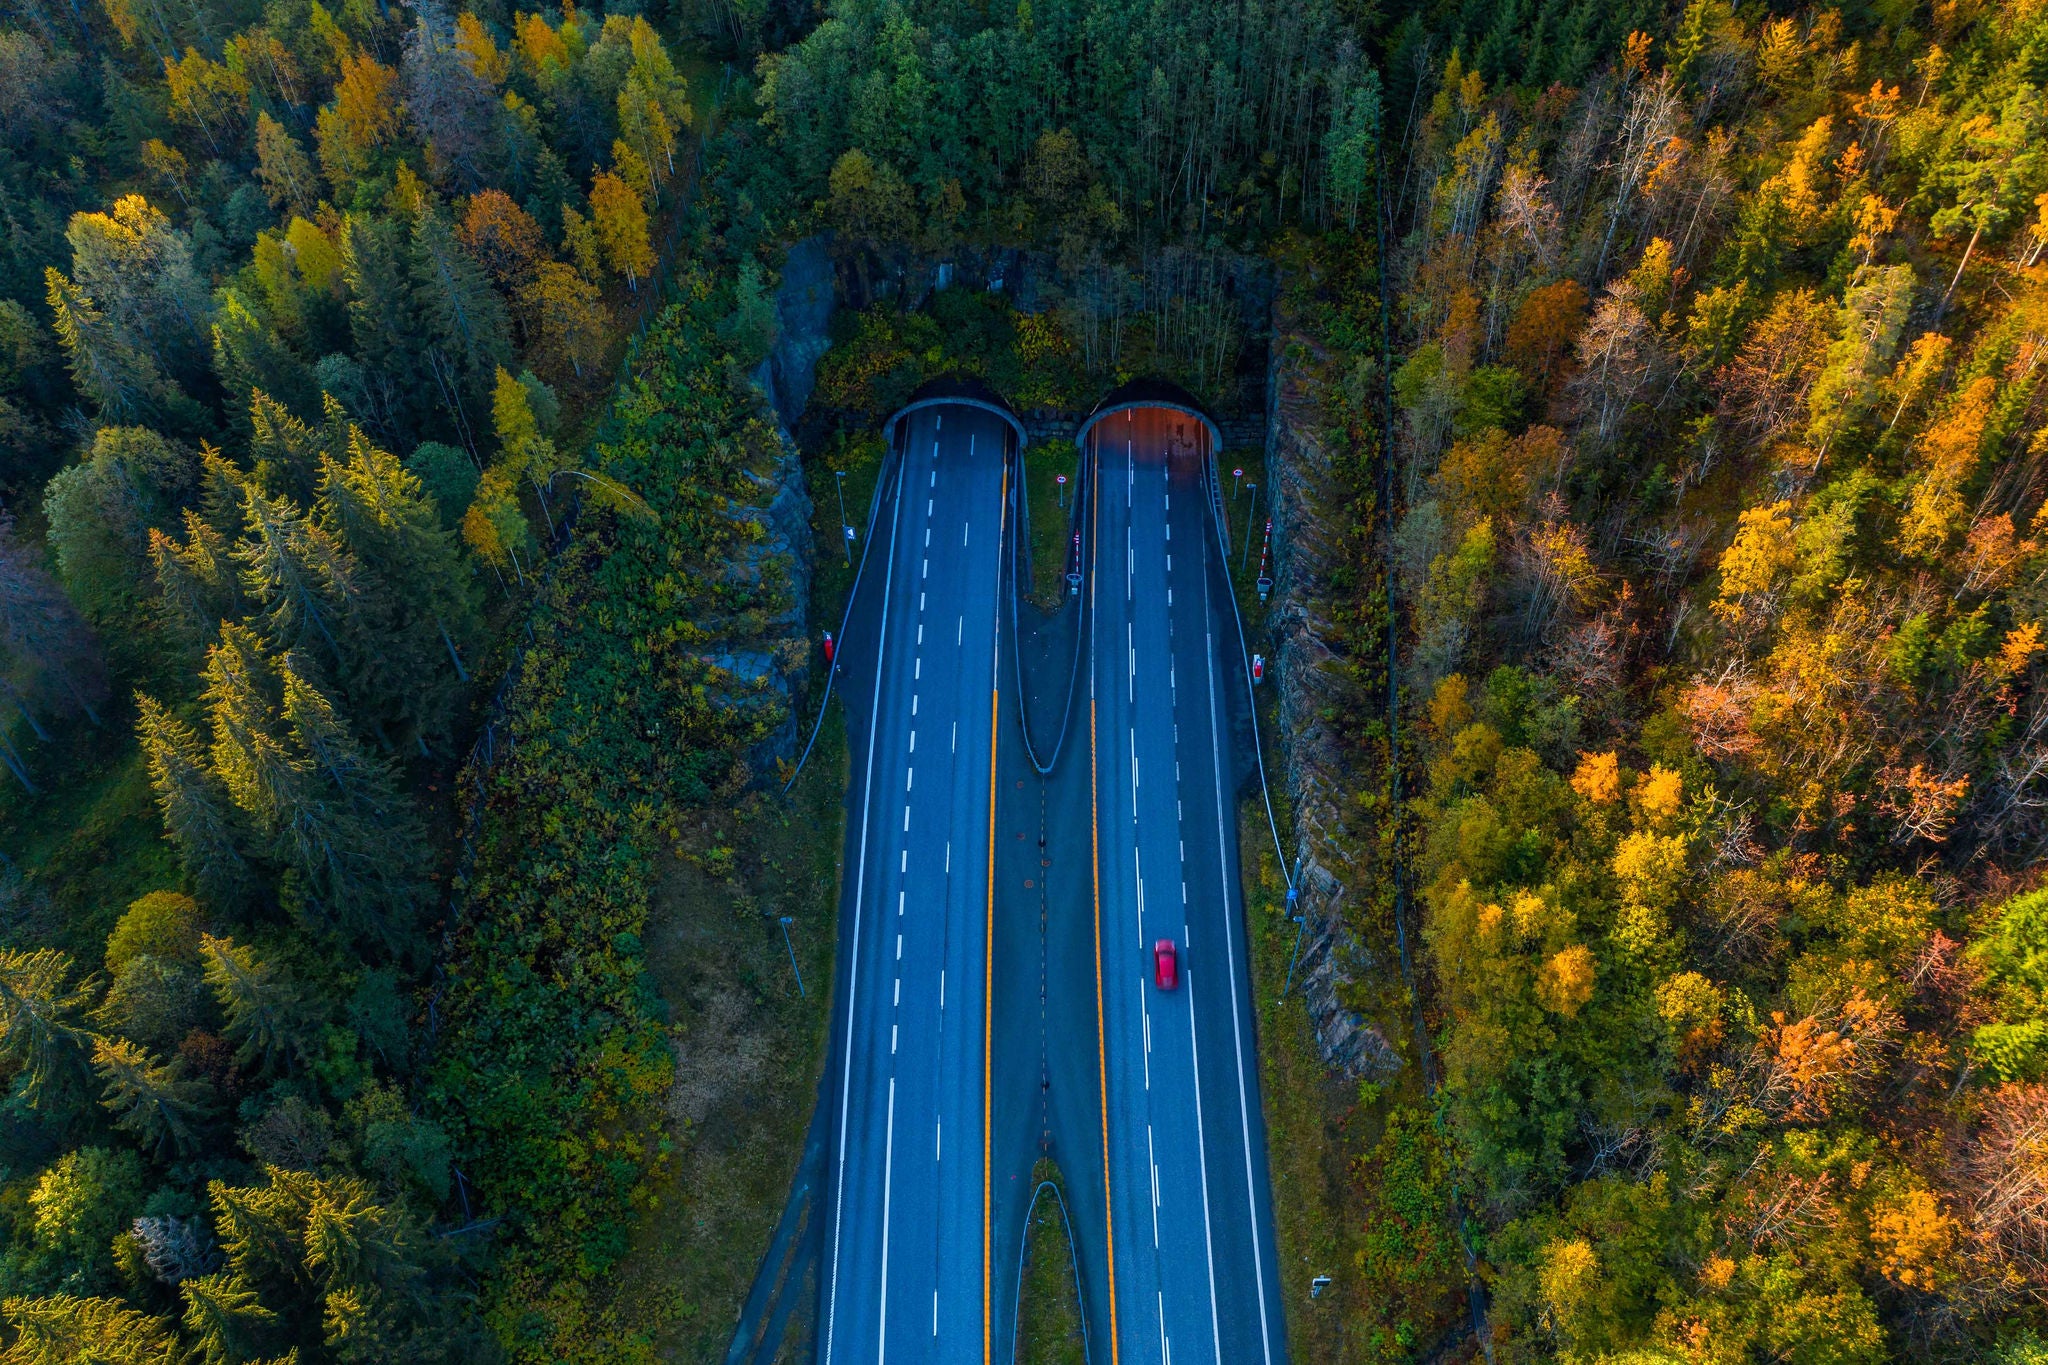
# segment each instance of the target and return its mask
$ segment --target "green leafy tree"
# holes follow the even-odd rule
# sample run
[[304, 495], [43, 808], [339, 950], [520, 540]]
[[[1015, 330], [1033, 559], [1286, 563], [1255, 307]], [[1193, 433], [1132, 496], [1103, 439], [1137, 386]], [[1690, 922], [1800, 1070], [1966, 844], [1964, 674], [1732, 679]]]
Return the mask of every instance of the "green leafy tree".
[[100, 1287], [113, 1278], [112, 1242], [142, 1208], [144, 1192], [142, 1163], [132, 1151], [87, 1146], [67, 1153], [41, 1173], [28, 1197], [37, 1245], [62, 1258], [71, 1269], [65, 1278], [67, 1287]]

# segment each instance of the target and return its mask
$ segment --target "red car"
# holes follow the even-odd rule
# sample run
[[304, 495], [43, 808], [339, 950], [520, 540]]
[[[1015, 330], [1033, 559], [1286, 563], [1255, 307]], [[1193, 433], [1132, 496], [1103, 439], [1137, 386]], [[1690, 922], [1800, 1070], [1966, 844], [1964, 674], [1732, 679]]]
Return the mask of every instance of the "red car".
[[1156, 941], [1154, 948], [1156, 985], [1163, 991], [1170, 991], [1176, 988], [1179, 976], [1176, 944], [1172, 938], [1163, 938]]

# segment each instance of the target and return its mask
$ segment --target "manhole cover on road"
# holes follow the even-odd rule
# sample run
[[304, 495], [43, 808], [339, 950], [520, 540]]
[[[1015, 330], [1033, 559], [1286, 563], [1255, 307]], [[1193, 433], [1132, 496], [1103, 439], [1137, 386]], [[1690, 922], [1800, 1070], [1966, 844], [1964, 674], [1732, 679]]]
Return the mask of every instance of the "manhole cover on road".
[[1042, 867], [1050, 867], [1050, 859], [1043, 858], [1039, 861]]
[[1025, 889], [1029, 889], [1033, 887], [1034, 883], [1033, 879], [1026, 878], [1024, 882]]

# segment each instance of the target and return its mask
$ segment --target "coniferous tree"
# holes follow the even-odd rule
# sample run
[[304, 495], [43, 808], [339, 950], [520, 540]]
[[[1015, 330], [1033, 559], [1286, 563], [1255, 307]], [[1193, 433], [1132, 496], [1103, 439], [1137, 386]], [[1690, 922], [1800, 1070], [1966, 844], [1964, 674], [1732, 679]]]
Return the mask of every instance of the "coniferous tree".
[[362, 592], [354, 559], [328, 532], [302, 515], [289, 499], [268, 497], [252, 485], [246, 488], [243, 506], [248, 535], [234, 550], [242, 565], [246, 589], [261, 605], [260, 615], [267, 637], [279, 651], [307, 647], [338, 672], [346, 669], [348, 656], [342, 641], [349, 617], [358, 609]]
[[387, 765], [364, 750], [338, 718], [330, 701], [307, 675], [294, 654], [282, 659], [283, 711], [294, 753], [291, 786], [277, 790], [282, 855], [301, 873], [313, 898], [345, 929], [394, 953], [412, 950], [412, 922], [422, 895], [423, 836], [417, 817]]
[[184, 1156], [199, 1147], [198, 1129], [209, 1109], [207, 1086], [185, 1078], [182, 1058], [163, 1063], [133, 1042], [122, 1038], [96, 1037], [93, 1048], [93, 1065], [102, 1085], [102, 1106], [114, 1114], [114, 1124], [160, 1154], [171, 1152]]
[[[260, 386], [249, 391], [250, 457], [259, 484], [271, 489], [288, 488], [294, 496], [309, 502], [314, 493], [323, 446], [328, 445], [323, 433], [317, 432], [291, 410]], [[305, 410], [318, 406], [325, 415], [333, 400], [324, 394]]]
[[359, 428], [351, 426], [345, 463], [329, 459], [322, 464], [320, 502], [323, 515], [355, 557], [379, 582], [395, 609], [396, 638], [413, 640], [412, 657], [402, 660], [407, 694], [421, 699], [408, 708], [436, 731], [446, 724], [446, 708], [452, 701], [446, 686], [437, 686], [430, 644], [420, 638], [430, 629], [459, 683], [468, 679], [459, 648], [478, 627], [473, 578], [416, 476], [389, 453], [372, 444]]
[[38, 1298], [9, 1298], [0, 1308], [14, 1329], [14, 1342], [0, 1358], [7, 1365], [174, 1365], [183, 1357], [169, 1322], [136, 1310], [117, 1298], [87, 1298], [61, 1293]]
[[184, 1301], [182, 1324], [192, 1337], [200, 1358], [209, 1365], [237, 1365], [255, 1359], [278, 1316], [263, 1305], [253, 1289], [236, 1276], [220, 1272], [183, 1281], [179, 1287]]
[[283, 969], [259, 957], [251, 948], [223, 938], [202, 934], [200, 943], [206, 981], [214, 992], [225, 1018], [227, 1036], [238, 1044], [236, 1062], [268, 1073], [291, 1063], [303, 1054], [306, 1042], [303, 1000], [296, 986]]
[[184, 511], [186, 534], [182, 542], [155, 528], [151, 528], [150, 550], [164, 607], [176, 630], [192, 643], [203, 646], [215, 640], [221, 621], [240, 618], [249, 608], [227, 538], [191, 508]]
[[212, 330], [214, 367], [231, 411], [241, 408], [259, 392], [280, 397], [287, 406], [309, 412], [317, 400], [318, 388], [308, 367], [287, 347], [267, 320], [257, 314], [234, 288], [220, 290]]
[[151, 697], [137, 693], [138, 733], [166, 830], [202, 895], [213, 905], [235, 905], [250, 887], [253, 871], [244, 853], [245, 833], [229, 791], [217, 777], [196, 734]]
[[458, 431], [470, 440], [468, 405], [484, 390], [497, 366], [510, 356], [510, 330], [505, 304], [483, 271], [462, 247], [439, 208], [423, 200], [413, 217], [411, 244], [413, 286], [417, 311], [427, 343], [427, 358], [443, 404]]
[[53, 315], [53, 325], [65, 352], [75, 384], [110, 421], [130, 421], [148, 417], [161, 409], [170, 387], [152, 357], [131, 345], [84, 291], [54, 267], [46, 269], [46, 300]]
[[27, 951], [0, 948], [0, 1061], [6, 1062], [22, 1087], [22, 1096], [33, 1107], [48, 1107], [76, 1078], [89, 1035], [72, 1020], [90, 1002], [91, 990], [85, 983], [67, 984], [73, 965], [67, 954], [46, 948]]

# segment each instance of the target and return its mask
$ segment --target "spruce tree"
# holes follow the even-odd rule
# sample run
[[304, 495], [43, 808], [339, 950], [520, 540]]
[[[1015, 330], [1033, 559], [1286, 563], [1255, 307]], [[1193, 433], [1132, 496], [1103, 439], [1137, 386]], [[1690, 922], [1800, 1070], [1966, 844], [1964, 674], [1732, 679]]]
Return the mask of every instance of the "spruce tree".
[[237, 1063], [267, 1073], [289, 1065], [304, 1054], [306, 1042], [305, 1006], [295, 982], [278, 966], [259, 957], [250, 947], [204, 934], [200, 941], [205, 975], [225, 1018], [227, 1036], [238, 1044]]
[[48, 1108], [78, 1077], [88, 1034], [72, 1020], [90, 1002], [91, 989], [85, 984], [68, 984], [73, 964], [68, 955], [51, 948], [28, 951], [0, 948], [0, 1058], [21, 1081], [23, 1099], [33, 1108]]
[[60, 1293], [37, 1298], [9, 1298], [0, 1309], [14, 1329], [14, 1341], [3, 1358], [11, 1365], [177, 1365], [183, 1354], [168, 1321], [135, 1310], [117, 1298], [81, 1297]]
[[266, 635], [277, 649], [311, 648], [332, 668], [344, 671], [349, 660], [340, 636], [348, 629], [348, 618], [360, 605], [361, 589], [354, 559], [327, 531], [306, 519], [289, 499], [269, 497], [250, 485], [245, 491], [244, 513], [249, 535], [234, 551], [242, 564], [246, 589], [259, 602]]
[[394, 610], [391, 638], [401, 643], [404, 709], [424, 731], [444, 734], [456, 696], [454, 686], [469, 680], [459, 649], [479, 628], [473, 576], [416, 477], [392, 455], [369, 442], [359, 428], [350, 427], [347, 462], [327, 461], [322, 466], [320, 508], [325, 521], [379, 584]]
[[113, 1114], [115, 1126], [131, 1134], [161, 1155], [168, 1150], [182, 1156], [197, 1150], [200, 1144], [196, 1126], [204, 1120], [208, 1109], [206, 1085], [185, 1078], [181, 1058], [164, 1064], [134, 1042], [120, 1038], [98, 1037], [94, 1040], [93, 1065], [103, 1085], [102, 1106]]
[[183, 513], [187, 535], [182, 542], [153, 527], [150, 533], [150, 550], [165, 611], [178, 633], [202, 647], [213, 641], [223, 620], [240, 618], [249, 607], [227, 539], [189, 507]]
[[256, 1358], [278, 1315], [262, 1305], [255, 1292], [236, 1275], [223, 1272], [184, 1281], [180, 1286], [184, 1301], [183, 1325], [197, 1347], [198, 1357], [209, 1365], [238, 1365]]
[[411, 947], [412, 920], [423, 891], [424, 836], [417, 817], [387, 765], [364, 750], [338, 718], [330, 701], [313, 683], [295, 654], [281, 660], [284, 717], [289, 725], [296, 782], [278, 795], [284, 816], [281, 852], [305, 878], [310, 892], [343, 927], [396, 953]]
[[240, 408], [258, 390], [279, 396], [290, 407], [310, 412], [319, 391], [310, 370], [285, 344], [268, 321], [257, 314], [234, 289], [223, 288], [217, 295], [217, 310], [212, 329], [214, 367], [231, 410]]
[[278, 687], [274, 671], [255, 633], [238, 623], [223, 623], [220, 641], [208, 651], [203, 692], [213, 737], [211, 752], [212, 768], [236, 805], [260, 834], [274, 840], [289, 817], [283, 805], [296, 781], [293, 761], [278, 733]]
[[151, 697], [137, 693], [138, 733], [167, 833], [204, 899], [215, 905], [232, 905], [241, 899], [251, 882], [251, 869], [244, 853], [244, 827], [229, 793], [212, 770], [197, 735]]
[[423, 202], [414, 215], [411, 243], [413, 292], [425, 339], [429, 364], [435, 375], [441, 400], [456, 428], [472, 445], [471, 414], [488, 388], [492, 374], [511, 354], [509, 319], [505, 305], [479, 264], [461, 247], [451, 226], [431, 203]]
[[[309, 501], [316, 487], [318, 466], [325, 445], [324, 434], [316, 431], [260, 386], [249, 391], [250, 455], [257, 482], [269, 489], [289, 489], [293, 496]], [[334, 402], [330, 396], [320, 395], [323, 411]]]
[[169, 385], [151, 356], [130, 345], [84, 290], [52, 266], [46, 270], [46, 299], [53, 315], [53, 325], [64, 348], [76, 386], [94, 402], [103, 417], [114, 422], [137, 420], [159, 411]]
[[267, 1187], [237, 1187], [218, 1180], [210, 1182], [207, 1193], [215, 1230], [234, 1276], [244, 1281], [260, 1281], [280, 1276], [297, 1278], [303, 1258], [300, 1236], [307, 1197], [291, 1197], [291, 1191], [310, 1184], [311, 1178], [301, 1173], [271, 1170]]

